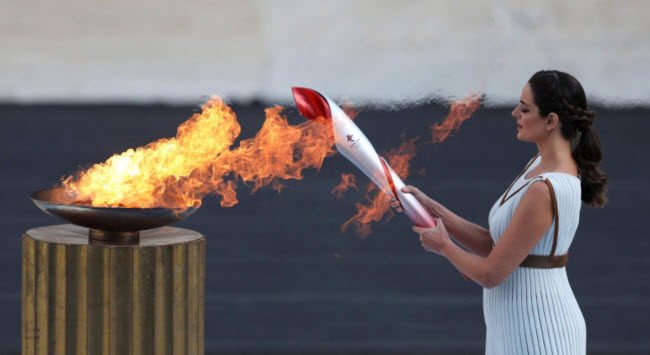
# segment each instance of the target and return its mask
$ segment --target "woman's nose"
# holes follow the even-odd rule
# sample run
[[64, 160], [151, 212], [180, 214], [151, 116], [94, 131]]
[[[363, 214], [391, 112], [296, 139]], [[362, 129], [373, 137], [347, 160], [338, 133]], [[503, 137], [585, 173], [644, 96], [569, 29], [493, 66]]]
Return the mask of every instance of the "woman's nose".
[[517, 108], [515, 108], [511, 113], [511, 115], [515, 118], [517, 118]]

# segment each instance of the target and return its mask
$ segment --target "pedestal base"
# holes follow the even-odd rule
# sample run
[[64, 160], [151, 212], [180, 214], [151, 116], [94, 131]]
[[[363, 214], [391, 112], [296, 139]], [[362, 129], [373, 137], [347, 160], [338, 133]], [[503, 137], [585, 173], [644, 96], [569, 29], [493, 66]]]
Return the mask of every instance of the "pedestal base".
[[166, 227], [140, 232], [139, 245], [111, 244], [89, 242], [88, 229], [68, 224], [31, 229], [23, 234], [22, 279], [22, 355], [41, 354], [204, 354], [205, 236], [186, 229]]

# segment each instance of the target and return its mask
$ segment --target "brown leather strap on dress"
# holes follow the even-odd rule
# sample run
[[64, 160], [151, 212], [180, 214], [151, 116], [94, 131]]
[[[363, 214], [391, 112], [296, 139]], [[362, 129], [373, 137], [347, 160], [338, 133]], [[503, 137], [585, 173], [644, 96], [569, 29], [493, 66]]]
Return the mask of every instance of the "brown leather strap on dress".
[[569, 254], [567, 252], [566, 254], [557, 256], [532, 255], [528, 255], [520, 265], [521, 267], [534, 268], [548, 269], [555, 268], [559, 268], [563, 267], [567, 265], [568, 261]]
[[551, 253], [549, 256], [539, 255], [528, 255], [520, 265], [522, 267], [547, 269], [554, 268], [560, 268], [566, 266], [568, 262], [568, 253], [563, 255], [555, 256], [555, 251], [557, 246], [557, 242], [559, 230], [559, 216], [557, 202], [555, 192], [551, 182], [547, 179], [543, 180], [548, 185], [550, 191], [553, 214], [555, 220], [554, 235]]
[[553, 187], [551, 183], [548, 179], [543, 180], [547, 185], [550, 191], [551, 196], [551, 200], [554, 218], [555, 220], [554, 235], [551, 253], [550, 252], [550, 256], [554, 256], [557, 244], [558, 235], [559, 231], [559, 216], [557, 202], [555, 192]]
[[[539, 177], [542, 177], [540, 176], [536, 176], [536, 177], [527, 182], [509, 196], [506, 198], [505, 199], [505, 194], [500, 205], [501, 206], [506, 202], [529, 184], [534, 181]], [[506, 193], [507, 193], [510, 191], [508, 190]]]
[[541, 153], [539, 153], [534, 157], [532, 158], [523, 170], [511, 184], [504, 194], [501, 202], [500, 205], [501, 206], [511, 197], [515, 195], [528, 184], [529, 183], [527, 183], [516, 191], [509, 197], [508, 198], [508, 194], [513, 186], [519, 179], [522, 175], [527, 172], [528, 169]]

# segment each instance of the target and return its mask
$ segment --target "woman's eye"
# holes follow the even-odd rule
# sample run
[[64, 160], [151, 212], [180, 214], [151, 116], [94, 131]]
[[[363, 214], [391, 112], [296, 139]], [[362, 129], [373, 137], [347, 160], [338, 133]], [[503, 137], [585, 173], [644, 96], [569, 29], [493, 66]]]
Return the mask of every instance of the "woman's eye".
[[522, 112], [525, 113], [529, 112], [529, 110], [527, 109], [522, 109]]

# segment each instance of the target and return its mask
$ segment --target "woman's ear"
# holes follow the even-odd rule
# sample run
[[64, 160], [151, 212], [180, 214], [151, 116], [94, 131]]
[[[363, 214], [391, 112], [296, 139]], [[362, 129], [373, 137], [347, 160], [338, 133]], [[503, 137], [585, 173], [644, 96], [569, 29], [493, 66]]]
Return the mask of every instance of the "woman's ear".
[[553, 112], [552, 112], [546, 117], [547, 124], [546, 128], [548, 132], [552, 130], [559, 125], [559, 118], [557, 114]]

